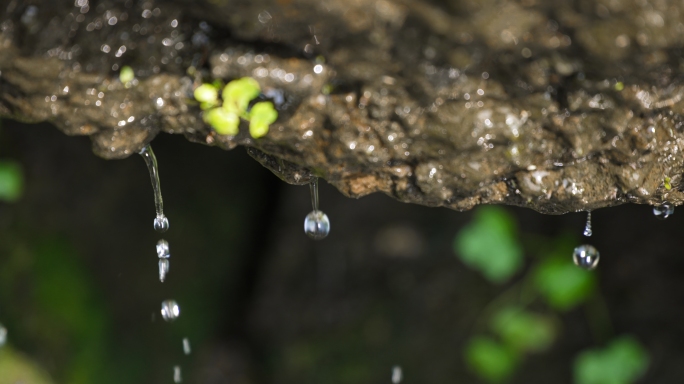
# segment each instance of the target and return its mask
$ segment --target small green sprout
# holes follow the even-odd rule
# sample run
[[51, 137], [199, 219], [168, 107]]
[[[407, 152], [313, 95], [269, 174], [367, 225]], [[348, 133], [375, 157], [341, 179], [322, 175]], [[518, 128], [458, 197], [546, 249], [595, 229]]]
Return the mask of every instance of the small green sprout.
[[250, 112], [250, 124], [249, 128], [251, 136], [254, 138], [259, 138], [264, 136], [268, 133], [270, 124], [276, 121], [278, 114], [271, 102], [257, 102], [252, 108]]
[[617, 82], [614, 87], [615, 87], [616, 92], [617, 91], [622, 91], [624, 88], [624, 83], [622, 82]]
[[211, 125], [218, 134], [227, 135], [235, 136], [239, 131], [240, 119], [236, 113], [228, 111], [220, 107], [218, 108], [214, 108], [204, 112], [204, 121]]
[[217, 104], [218, 100], [218, 89], [212, 85], [208, 84], [203, 84], [195, 89], [194, 94], [195, 99], [199, 101], [201, 109], [205, 110], [211, 108]]
[[261, 90], [257, 81], [252, 78], [245, 77], [240, 79], [229, 82], [224, 89], [222, 93], [223, 101], [224, 101], [223, 108], [236, 113], [242, 116], [244, 116], [250, 101], [259, 96]]
[[671, 178], [669, 177], [665, 177], [664, 180], [664, 185], [667, 191], [671, 190], [672, 186], [671, 185]]
[[133, 70], [130, 66], [123, 66], [120, 71], [119, 78], [122, 83], [126, 85], [133, 81], [135, 78], [135, 74]]

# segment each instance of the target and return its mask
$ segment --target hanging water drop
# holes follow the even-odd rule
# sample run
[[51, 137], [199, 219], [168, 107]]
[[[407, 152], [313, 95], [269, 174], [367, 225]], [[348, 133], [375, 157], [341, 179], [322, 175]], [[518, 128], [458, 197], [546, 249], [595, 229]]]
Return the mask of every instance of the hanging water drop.
[[575, 248], [573, 254], [573, 262], [578, 266], [586, 270], [593, 270], [598, 264], [600, 257], [598, 250], [592, 245], [584, 244], [586, 245], [581, 245]]
[[182, 345], [183, 343], [183, 351], [185, 355], [189, 355], [191, 352], [191, 347], [190, 342], [188, 338], [183, 338]]
[[176, 319], [180, 314], [180, 309], [177, 303], [173, 300], [167, 300], [162, 302], [161, 309], [161, 314], [165, 321], [172, 321]]
[[166, 240], [160, 239], [162, 240], [159, 240], [156, 246], [156, 248], [157, 254], [159, 258], [169, 258], [170, 256], [169, 244]]
[[673, 214], [675, 209], [674, 205], [668, 202], [666, 202], [661, 205], [653, 207], [653, 213], [655, 217], [661, 220], [665, 220], [666, 219]]
[[182, 383], [181, 368], [180, 366], [174, 366], [173, 371], [174, 369], [174, 373], [173, 377], [174, 383]]
[[401, 382], [403, 378], [403, 374], [402, 369], [400, 366], [394, 366], [392, 369], [392, 375], [391, 379], [393, 384], [397, 384]]
[[155, 202], [156, 216], [154, 220], [154, 229], [158, 232], [164, 232], [169, 229], [169, 222], [163, 212], [163, 203], [160, 186], [157, 161], [150, 145], [148, 143], [139, 153], [145, 161], [151, 178]]
[[164, 283], [167, 274], [168, 274], [170, 267], [170, 263], [168, 259], [164, 258], [159, 260], [159, 276], [160, 282]]
[[305, 217], [304, 228], [306, 234], [313, 239], [319, 240], [324, 238], [330, 233], [330, 222], [326, 214], [319, 210], [318, 193], [318, 178], [313, 177], [310, 183], [310, 188], [313, 210]]
[[587, 218], [585, 226], [584, 233], [583, 231], [584, 236], [588, 237], [592, 236], [593, 232], [592, 230], [591, 215], [591, 211], [588, 211]]
[[6, 344], [7, 338], [7, 330], [1, 323], [0, 326], [0, 348], [4, 346]]

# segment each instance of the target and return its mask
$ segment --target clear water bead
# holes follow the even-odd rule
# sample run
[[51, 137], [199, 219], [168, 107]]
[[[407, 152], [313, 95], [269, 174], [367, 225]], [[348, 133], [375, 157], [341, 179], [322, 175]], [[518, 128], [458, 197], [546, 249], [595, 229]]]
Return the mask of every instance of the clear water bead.
[[159, 258], [169, 258], [170, 254], [169, 245], [167, 241], [162, 239], [163, 240], [159, 240], [156, 246], [156, 248], [157, 254]]
[[653, 207], [653, 213], [655, 217], [661, 220], [667, 219], [667, 218], [673, 214], [675, 209], [674, 205], [668, 202], [666, 202], [661, 205]]
[[167, 300], [162, 302], [161, 309], [161, 314], [165, 321], [172, 321], [176, 319], [180, 314], [180, 309], [176, 301], [172, 300]]
[[167, 274], [168, 274], [170, 267], [170, 263], [168, 259], [164, 258], [159, 260], [159, 276], [160, 282], [164, 283]]
[[598, 250], [592, 245], [584, 244], [586, 245], [581, 245], [575, 248], [573, 254], [573, 262], [578, 266], [586, 270], [593, 270], [598, 264], [600, 257]]
[[154, 222], [154, 227], [155, 231], [162, 233], [167, 231], [169, 228], [169, 222], [168, 218], [164, 215], [163, 214], [155, 217]]
[[183, 343], [183, 350], [185, 355], [189, 355], [191, 352], [191, 347], [190, 342], [188, 338], [183, 338], [182, 345]]
[[3, 326], [0, 323], [0, 347], [4, 346], [7, 340], [7, 329]]
[[402, 369], [400, 366], [394, 366], [392, 369], [392, 375], [391, 379], [393, 384], [397, 384], [401, 382], [403, 378], [403, 374]]
[[311, 212], [306, 216], [304, 224], [304, 229], [306, 234], [313, 239], [319, 240], [325, 238], [329, 234], [330, 230], [330, 222], [326, 214], [321, 211], [316, 210]]
[[174, 378], [173, 376], [174, 383], [181, 383], [182, 381], [181, 371], [181, 367], [179, 366], [174, 366]]

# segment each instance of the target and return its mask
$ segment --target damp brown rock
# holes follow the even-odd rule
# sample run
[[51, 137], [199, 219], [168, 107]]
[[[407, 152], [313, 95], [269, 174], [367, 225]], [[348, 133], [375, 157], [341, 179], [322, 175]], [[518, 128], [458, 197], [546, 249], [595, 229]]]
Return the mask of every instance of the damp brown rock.
[[[96, 155], [112, 159], [128, 157], [160, 133], [183, 134], [191, 141], [230, 149], [244, 145], [255, 159], [289, 183], [306, 184], [312, 175], [324, 178], [348, 196], [357, 197], [380, 191], [401, 201], [463, 210], [487, 203], [519, 205], [550, 214], [592, 209], [630, 202], [648, 204], [683, 202], [681, 175], [684, 170], [682, 119], [684, 88], [681, 80], [684, 6], [678, 2], [644, 3], [618, 0], [599, 4], [567, 0], [552, 4], [505, 0], [430, 2], [425, 0], [341, 1], [293, 0], [152, 2], [148, 1], [8, 1], [0, 3], [0, 115], [26, 121], [50, 121], [67, 135], [90, 135]], [[263, 98], [274, 101], [280, 116], [266, 137], [254, 141], [244, 125], [236, 137], [219, 136], [202, 122], [200, 109], [192, 99], [192, 90], [202, 82], [225, 81], [244, 76], [254, 77], [262, 86]], [[118, 79], [122, 66], [131, 66], [136, 79], [125, 84]]]

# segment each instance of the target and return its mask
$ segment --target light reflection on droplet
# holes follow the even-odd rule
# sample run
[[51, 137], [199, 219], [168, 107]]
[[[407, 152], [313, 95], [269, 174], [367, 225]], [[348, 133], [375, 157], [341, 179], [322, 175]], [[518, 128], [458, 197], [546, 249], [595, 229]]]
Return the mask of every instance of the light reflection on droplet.
[[182, 345], [183, 343], [183, 351], [185, 355], [189, 355], [191, 352], [191, 347], [190, 342], [188, 338], [183, 338]]
[[586, 270], [593, 270], [598, 264], [600, 257], [598, 250], [592, 245], [584, 244], [586, 245], [581, 245], [575, 248], [573, 254], [573, 262], [578, 266]]
[[178, 318], [180, 314], [180, 309], [176, 301], [172, 300], [166, 300], [162, 302], [161, 309], [161, 314], [165, 321], [172, 321]]
[[181, 368], [180, 366], [174, 366], [173, 371], [174, 369], [174, 373], [173, 377], [174, 383], [182, 383]]
[[392, 368], [392, 374], [391, 379], [393, 384], [397, 384], [401, 382], [403, 378], [403, 374], [402, 369], [400, 366], [395, 366], [393, 367]]
[[666, 219], [674, 213], [674, 209], [675, 209], [674, 205], [668, 202], [666, 202], [661, 205], [653, 207], [653, 213], [655, 217], [661, 220], [665, 220]]

